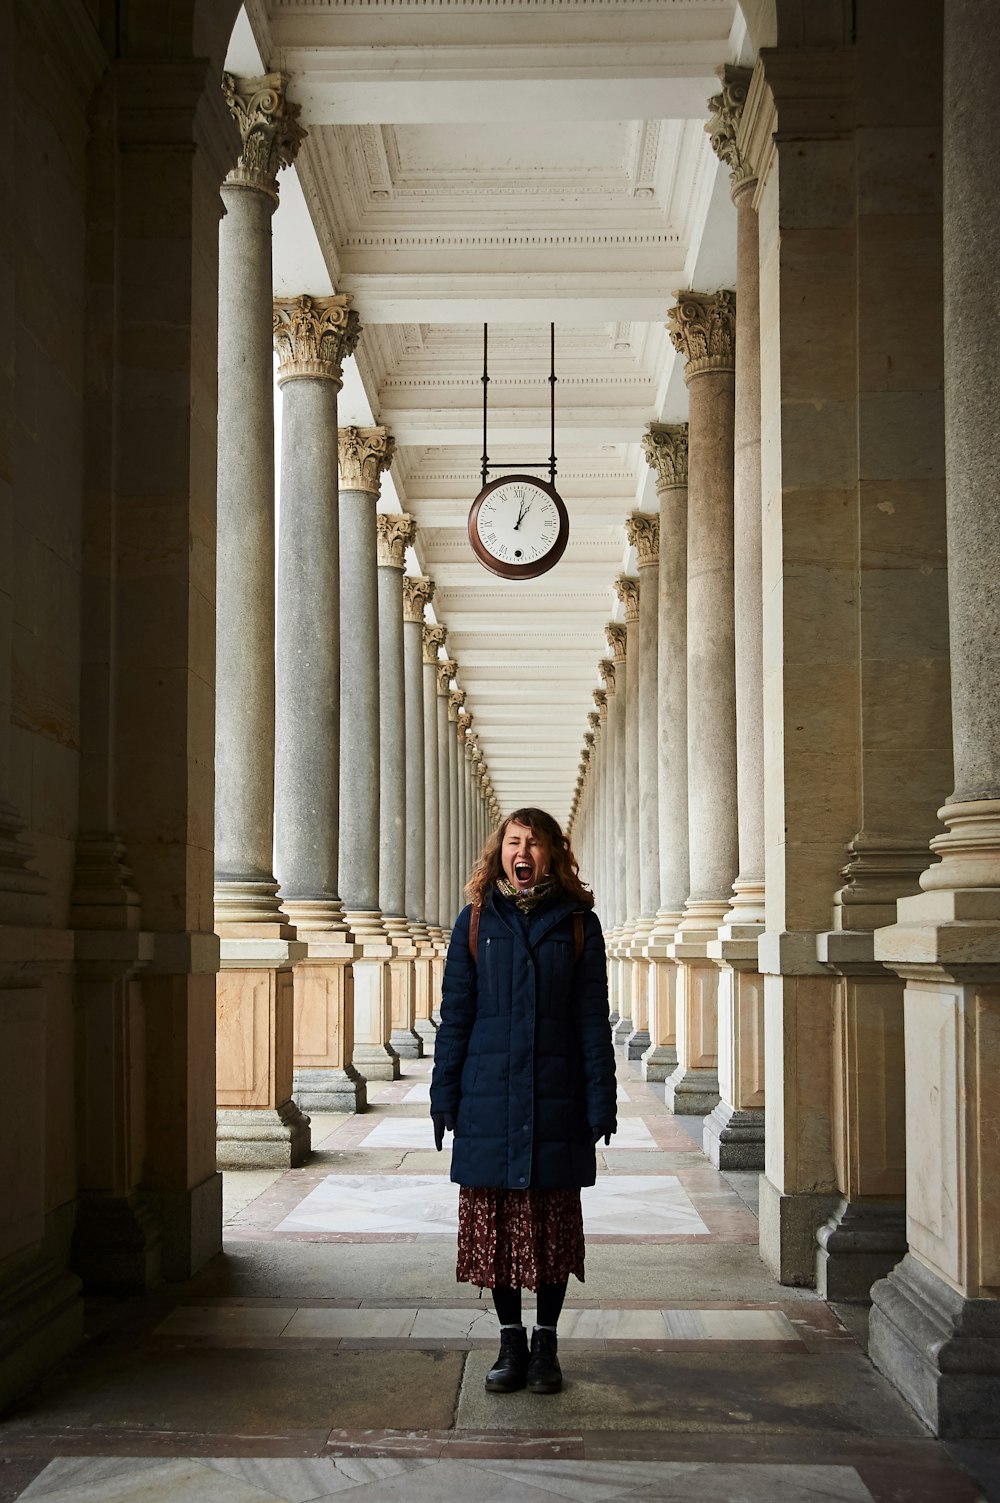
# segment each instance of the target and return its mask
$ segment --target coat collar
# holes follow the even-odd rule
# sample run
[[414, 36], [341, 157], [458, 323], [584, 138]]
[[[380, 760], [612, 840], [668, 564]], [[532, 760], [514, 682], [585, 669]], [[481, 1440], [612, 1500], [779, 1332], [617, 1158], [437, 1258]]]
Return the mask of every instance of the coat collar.
[[535, 948], [541, 939], [559, 922], [573, 912], [577, 905], [567, 894], [557, 895], [546, 905], [539, 922], [532, 932], [530, 944], [523, 925], [512, 922], [505, 910], [506, 904], [496, 903], [496, 888], [491, 887], [488, 897], [488, 903], [499, 920], [516, 940], [530, 949]]

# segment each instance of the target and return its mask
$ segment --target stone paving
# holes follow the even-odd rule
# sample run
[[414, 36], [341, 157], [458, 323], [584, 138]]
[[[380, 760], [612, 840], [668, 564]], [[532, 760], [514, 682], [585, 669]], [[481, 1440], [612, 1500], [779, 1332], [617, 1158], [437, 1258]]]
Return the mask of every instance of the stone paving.
[[[360, 1502], [521, 1503], [626, 1499], [699, 1503], [977, 1503], [992, 1497], [920, 1423], [877, 1373], [838, 1314], [810, 1292], [775, 1285], [757, 1256], [752, 1177], [718, 1174], [634, 1065], [620, 1063], [620, 1134], [599, 1156], [599, 1184], [584, 1194], [588, 1280], [572, 1284], [559, 1333], [566, 1384], [559, 1396], [487, 1395], [482, 1384], [496, 1345], [496, 1316], [478, 1290], [454, 1282], [455, 1189], [429, 1139], [426, 1096], [430, 1062], [404, 1061], [404, 1079], [371, 1089], [372, 1110], [360, 1116], [314, 1118], [315, 1157], [301, 1171], [228, 1177], [226, 1253], [190, 1284], [129, 1302], [94, 1301], [88, 1343], [0, 1424], [0, 1503], [43, 1498], [55, 1503], [316, 1503], [350, 1493]], [[963, 1458], [984, 1477], [990, 1457]]]

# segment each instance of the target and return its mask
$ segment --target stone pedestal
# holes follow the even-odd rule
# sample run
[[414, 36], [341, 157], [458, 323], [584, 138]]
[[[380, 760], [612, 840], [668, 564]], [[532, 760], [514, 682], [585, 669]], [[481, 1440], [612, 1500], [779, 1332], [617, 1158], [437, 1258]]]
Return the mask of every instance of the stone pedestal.
[[344, 943], [344, 935], [309, 934], [306, 959], [296, 964], [293, 971], [295, 1049], [292, 1097], [304, 1112], [355, 1112], [367, 1109], [366, 1083], [353, 1065], [354, 1026], [353, 964], [358, 952], [353, 943]]
[[719, 1102], [717, 1005], [718, 989], [718, 970], [708, 953], [708, 941], [697, 941], [679, 930], [674, 943], [670, 948], [671, 956], [677, 967], [676, 1014], [676, 1037], [677, 1065], [664, 1084], [665, 1101], [675, 1115], [707, 1116]]
[[720, 1101], [705, 1124], [703, 1141], [704, 1151], [718, 1169], [764, 1169], [764, 986], [757, 965], [757, 942], [760, 926], [728, 924], [720, 927], [718, 938], [709, 948], [719, 967], [718, 995], [718, 1068]]
[[677, 967], [670, 950], [678, 917], [660, 914], [646, 948], [650, 1044], [642, 1058], [642, 1072], [644, 1080], [664, 1083], [677, 1067], [676, 1026], [676, 1001]]

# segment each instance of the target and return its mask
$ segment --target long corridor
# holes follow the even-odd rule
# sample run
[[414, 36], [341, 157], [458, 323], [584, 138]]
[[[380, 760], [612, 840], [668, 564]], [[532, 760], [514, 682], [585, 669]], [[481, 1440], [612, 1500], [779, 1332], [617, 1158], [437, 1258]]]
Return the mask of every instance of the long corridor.
[[496, 1349], [496, 1320], [487, 1296], [453, 1281], [457, 1190], [447, 1178], [447, 1156], [434, 1151], [427, 1104], [431, 1060], [405, 1060], [402, 1079], [373, 1087], [368, 1113], [314, 1117], [312, 1161], [290, 1172], [236, 1171], [226, 1176], [226, 1252], [191, 1283], [127, 1302], [92, 1302], [90, 1338], [46, 1383], [12, 1410], [1, 1427], [0, 1503], [44, 1498], [53, 1503], [302, 1503], [350, 1494], [360, 1503], [538, 1503], [564, 1496], [586, 1503], [635, 1498], [693, 1503], [976, 1503], [984, 1494], [869, 1363], [851, 1332], [815, 1293], [775, 1284], [758, 1257], [753, 1173], [717, 1173], [699, 1150], [700, 1120], [673, 1116], [634, 1063], [619, 1062], [619, 1132], [598, 1157], [598, 1185], [584, 1192], [588, 1279], [572, 1286], [559, 1330], [566, 1388], [557, 1396], [485, 1394], [482, 1381]]

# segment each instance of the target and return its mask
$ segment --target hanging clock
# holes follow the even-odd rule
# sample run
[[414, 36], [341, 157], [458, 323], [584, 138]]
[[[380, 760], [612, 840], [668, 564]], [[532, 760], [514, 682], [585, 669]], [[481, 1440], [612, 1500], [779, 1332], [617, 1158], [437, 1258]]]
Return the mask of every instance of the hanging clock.
[[[532, 579], [550, 570], [562, 556], [568, 540], [569, 522], [566, 506], [555, 487], [556, 465], [555, 442], [555, 325], [550, 326], [551, 371], [549, 376], [550, 394], [551, 452], [546, 466], [550, 474], [548, 482], [524, 473], [510, 473], [488, 482], [489, 470], [503, 468], [488, 461], [488, 326], [484, 325], [482, 488], [473, 503], [468, 520], [469, 539], [475, 555], [488, 571], [511, 580]], [[519, 463], [533, 467], [532, 461], [523, 460]]]
[[488, 570], [507, 579], [530, 579], [545, 573], [559, 561], [565, 549], [569, 532], [567, 509], [553, 484], [525, 474], [510, 474], [486, 484], [474, 502], [469, 517], [469, 537], [475, 555]]

